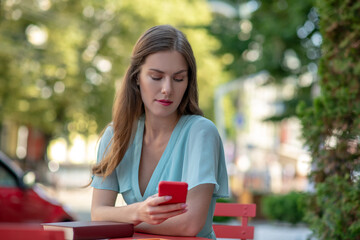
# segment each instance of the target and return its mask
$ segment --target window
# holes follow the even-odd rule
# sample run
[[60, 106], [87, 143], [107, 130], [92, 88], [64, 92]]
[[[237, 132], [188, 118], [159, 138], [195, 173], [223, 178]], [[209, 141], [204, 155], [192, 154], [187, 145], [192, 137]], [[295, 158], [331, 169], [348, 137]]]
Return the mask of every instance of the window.
[[17, 187], [16, 179], [15, 179], [14, 175], [10, 173], [8, 169], [7, 169], [2, 165], [0, 163], [0, 187]]

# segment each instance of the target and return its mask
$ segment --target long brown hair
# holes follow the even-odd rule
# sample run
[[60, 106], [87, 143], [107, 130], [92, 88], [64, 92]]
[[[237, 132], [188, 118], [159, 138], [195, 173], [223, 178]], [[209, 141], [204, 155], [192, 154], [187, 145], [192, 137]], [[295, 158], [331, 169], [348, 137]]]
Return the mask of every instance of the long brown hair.
[[114, 134], [109, 145], [108, 152], [99, 163], [92, 168], [93, 174], [105, 177], [111, 174], [118, 165], [124, 156], [128, 148], [133, 131], [133, 126], [140, 116], [144, 113], [144, 109], [139, 88], [137, 84], [137, 80], [141, 67], [144, 63], [147, 56], [160, 51], [166, 51], [175, 50], [182, 54], [188, 64], [188, 85], [178, 109], [179, 115], [203, 115], [198, 105], [197, 71], [195, 58], [190, 44], [183, 33], [177, 29], [169, 25], [158, 25], [147, 30], [138, 40], [133, 50], [130, 66], [128, 68], [119, 91], [117, 92], [112, 112], [112, 126], [114, 130]]

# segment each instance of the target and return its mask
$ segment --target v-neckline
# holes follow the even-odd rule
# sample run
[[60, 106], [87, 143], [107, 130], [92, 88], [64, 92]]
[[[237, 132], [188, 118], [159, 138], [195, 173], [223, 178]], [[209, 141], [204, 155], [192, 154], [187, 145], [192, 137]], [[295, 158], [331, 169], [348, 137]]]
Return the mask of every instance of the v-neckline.
[[138, 125], [138, 129], [135, 138], [135, 142], [136, 144], [134, 153], [133, 176], [132, 182], [134, 183], [133, 188], [137, 201], [142, 201], [149, 197], [153, 191], [157, 186], [154, 182], [157, 182], [161, 172], [165, 165], [166, 161], [171, 154], [170, 146], [173, 146], [176, 141], [180, 131], [178, 130], [183, 123], [183, 115], [179, 120], [175, 126], [172, 132], [169, 140], [166, 147], [157, 164], [152, 174], [146, 187], [143, 195], [141, 194], [139, 182], [139, 172], [140, 162], [142, 150], [145, 118], [143, 115], [139, 120]]

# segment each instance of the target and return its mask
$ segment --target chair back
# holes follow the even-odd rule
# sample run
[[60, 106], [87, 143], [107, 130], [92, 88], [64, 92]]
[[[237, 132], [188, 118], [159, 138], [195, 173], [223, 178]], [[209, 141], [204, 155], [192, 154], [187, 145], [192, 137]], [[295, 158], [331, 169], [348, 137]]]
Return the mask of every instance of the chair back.
[[248, 226], [248, 217], [256, 217], [256, 204], [249, 204], [227, 203], [216, 203], [215, 209], [214, 216], [218, 216], [237, 217], [241, 218], [241, 225], [226, 225], [213, 223], [213, 227], [214, 231], [217, 238], [234, 238], [243, 240], [250, 239], [254, 239], [254, 226]]

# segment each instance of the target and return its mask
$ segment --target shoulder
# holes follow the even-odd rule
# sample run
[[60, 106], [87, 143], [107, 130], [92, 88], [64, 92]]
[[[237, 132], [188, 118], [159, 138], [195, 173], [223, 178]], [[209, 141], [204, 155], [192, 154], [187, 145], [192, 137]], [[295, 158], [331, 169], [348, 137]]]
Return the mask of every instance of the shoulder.
[[100, 145], [105, 145], [103, 144], [107, 145], [111, 140], [114, 134], [114, 130], [112, 124], [109, 124], [103, 131], [102, 135], [101, 136]]
[[185, 119], [186, 123], [185, 122], [186, 127], [188, 127], [193, 130], [198, 130], [202, 129], [213, 130], [217, 131], [217, 129], [214, 123], [210, 120], [204, 117], [197, 115], [186, 115], [182, 117], [186, 118]]
[[188, 130], [189, 134], [192, 135], [197, 134], [195, 135], [203, 134], [216, 136], [220, 136], [219, 135], [218, 131], [214, 123], [210, 120], [204, 117], [197, 115], [187, 115], [183, 116], [185, 119], [184, 128]]
[[111, 146], [111, 141], [113, 134], [113, 128], [111, 124], [109, 124], [103, 131], [101, 135], [100, 140], [97, 147], [98, 151], [97, 152], [97, 161], [99, 162], [107, 152], [109, 149], [110, 144]]
[[111, 139], [112, 135], [113, 137], [114, 131], [112, 124], [109, 124], [105, 129], [103, 133], [102, 138], [108, 138], [110, 137]]

